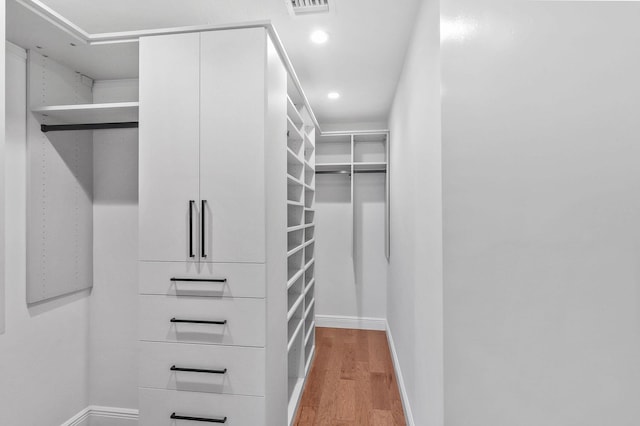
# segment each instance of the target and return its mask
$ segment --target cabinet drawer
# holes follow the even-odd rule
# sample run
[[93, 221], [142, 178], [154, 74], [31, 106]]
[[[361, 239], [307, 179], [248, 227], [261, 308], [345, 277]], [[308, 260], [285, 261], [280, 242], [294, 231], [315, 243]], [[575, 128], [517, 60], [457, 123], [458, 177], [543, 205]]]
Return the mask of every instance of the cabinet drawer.
[[191, 426], [213, 424], [208, 422], [174, 420], [170, 418], [173, 413], [179, 416], [196, 417], [213, 419], [217, 418], [222, 419], [226, 417], [225, 426], [265, 426], [265, 410], [263, 397], [201, 393], [195, 392], [185, 392], [139, 388], [139, 426]]
[[[184, 297], [148, 295], [139, 295], [140, 328], [139, 332], [140, 340], [231, 345], [265, 347], [265, 299], [233, 298]], [[202, 323], [202, 321], [215, 322], [225, 322], [222, 324]]]
[[246, 297], [265, 298], [265, 264], [238, 263], [233, 264], [225, 263], [216, 263], [198, 264], [194, 262], [139, 262], [139, 294], [146, 294], [188, 296], [235, 297]]
[[[187, 391], [264, 396], [265, 370], [265, 360], [264, 349], [260, 348], [170, 343], [140, 342], [139, 363], [139, 386], [151, 388]], [[208, 372], [180, 371], [186, 369], [208, 370]]]

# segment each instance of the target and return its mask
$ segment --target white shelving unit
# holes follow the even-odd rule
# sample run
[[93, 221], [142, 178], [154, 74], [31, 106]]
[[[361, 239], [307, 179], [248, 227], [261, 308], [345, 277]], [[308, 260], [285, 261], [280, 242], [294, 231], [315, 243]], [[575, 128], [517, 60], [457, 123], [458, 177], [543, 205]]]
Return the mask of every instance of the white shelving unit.
[[[316, 149], [316, 174], [322, 175], [326, 174], [341, 175], [351, 178], [354, 173], [385, 173], [385, 195], [386, 199], [385, 216], [385, 254], [388, 260], [390, 253], [389, 216], [389, 170], [388, 166], [389, 150], [389, 131], [328, 132], [324, 133], [318, 138]], [[353, 198], [354, 192], [354, 179], [350, 179], [352, 210], [352, 223], [355, 219]], [[355, 247], [355, 223], [352, 225], [352, 248], [354, 259], [356, 258]]]
[[315, 292], [314, 262], [315, 244], [314, 234], [315, 224], [315, 131], [308, 113], [296, 95], [291, 83], [287, 103], [287, 130], [288, 138], [287, 161], [288, 224], [287, 233], [288, 248], [287, 258], [289, 279], [287, 283], [288, 311], [287, 315], [288, 331], [287, 351], [288, 355], [288, 390], [289, 404], [288, 408], [289, 426], [293, 423], [298, 405], [303, 391], [305, 382], [315, 351], [315, 320], [314, 316]]

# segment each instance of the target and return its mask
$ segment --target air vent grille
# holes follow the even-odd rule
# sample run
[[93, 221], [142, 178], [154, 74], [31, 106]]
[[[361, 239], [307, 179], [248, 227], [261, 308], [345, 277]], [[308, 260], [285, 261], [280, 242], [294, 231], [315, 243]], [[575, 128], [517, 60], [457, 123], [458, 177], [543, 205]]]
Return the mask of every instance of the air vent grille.
[[296, 15], [302, 14], [315, 13], [321, 13], [329, 11], [329, 0], [291, 0], [291, 4], [293, 11]]

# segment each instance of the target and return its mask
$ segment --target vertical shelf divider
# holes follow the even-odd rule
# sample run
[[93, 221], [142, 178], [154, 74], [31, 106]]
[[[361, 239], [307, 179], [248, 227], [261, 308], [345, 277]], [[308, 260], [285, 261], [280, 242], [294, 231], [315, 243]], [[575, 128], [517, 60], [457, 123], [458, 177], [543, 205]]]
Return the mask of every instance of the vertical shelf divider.
[[[295, 218], [295, 222], [287, 224], [295, 229], [288, 231], [288, 241], [292, 242], [288, 248], [291, 256], [300, 256], [300, 261], [289, 261], [295, 270], [289, 271], [297, 279], [287, 288], [287, 297], [290, 308], [287, 314], [289, 334], [287, 343], [288, 381], [288, 426], [293, 424], [298, 406], [303, 392], [306, 379], [315, 351], [315, 320], [314, 316], [315, 292], [314, 266], [315, 242], [313, 235], [315, 223], [314, 211], [315, 195], [315, 130], [312, 119], [294, 86], [289, 83], [287, 105], [289, 138], [302, 138], [298, 149], [288, 153], [289, 157], [293, 153], [303, 169], [298, 177], [300, 182], [287, 178], [288, 192], [293, 193], [291, 185], [301, 185], [301, 192], [298, 205], [288, 204], [288, 215]], [[297, 209], [301, 214], [298, 222], [298, 217], [292, 209]], [[300, 239], [293, 235], [296, 231], [301, 233]], [[288, 143], [289, 148], [295, 144]]]

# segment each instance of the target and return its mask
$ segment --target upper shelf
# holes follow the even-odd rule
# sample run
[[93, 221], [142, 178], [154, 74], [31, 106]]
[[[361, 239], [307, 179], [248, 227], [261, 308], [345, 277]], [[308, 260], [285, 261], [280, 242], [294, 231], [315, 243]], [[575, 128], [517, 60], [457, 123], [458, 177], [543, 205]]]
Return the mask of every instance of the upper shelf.
[[105, 123], [138, 122], [138, 102], [120, 102], [118, 103], [85, 104], [46, 106], [33, 108], [32, 111], [40, 123], [53, 124], [94, 124]]
[[343, 172], [347, 173], [351, 171], [351, 163], [324, 163], [320, 164], [316, 163], [316, 173], [331, 172]]
[[387, 171], [387, 162], [353, 162], [354, 171]]

